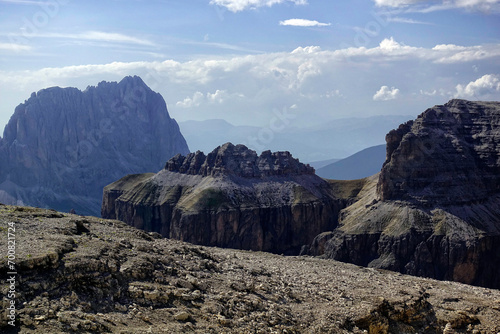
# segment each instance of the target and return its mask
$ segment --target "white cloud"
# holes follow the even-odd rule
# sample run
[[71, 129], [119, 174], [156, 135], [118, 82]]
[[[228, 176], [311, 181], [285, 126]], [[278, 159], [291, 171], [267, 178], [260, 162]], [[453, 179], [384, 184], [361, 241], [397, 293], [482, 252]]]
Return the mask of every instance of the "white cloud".
[[225, 90], [221, 90], [217, 89], [213, 94], [209, 92], [205, 94], [198, 91], [194, 93], [192, 97], [187, 97], [182, 100], [177, 102], [176, 106], [183, 108], [187, 108], [198, 107], [205, 104], [221, 104], [225, 102], [229, 99], [237, 97], [238, 98], [243, 98], [244, 96], [243, 94], [239, 94], [235, 93], [231, 94]]
[[437, 57], [434, 61], [438, 63], [456, 63], [473, 61], [488, 58], [496, 57], [500, 56], [500, 45], [467, 46], [468, 47], [450, 44], [446, 45], [436, 45], [432, 50]]
[[13, 40], [28, 41], [33, 38], [43, 38], [66, 39], [83, 41], [81, 40], [114, 43], [134, 44], [148, 46], [154, 46], [155, 44], [147, 39], [130, 36], [118, 33], [113, 33], [97, 31], [87, 31], [85, 32], [72, 34], [66, 33], [28, 33], [28, 32], [13, 34], [1, 34], [8, 37]]
[[179, 101], [175, 104], [180, 107], [185, 108], [197, 107], [201, 105], [204, 99], [204, 94], [198, 91], [193, 94], [193, 97], [186, 97], [183, 101]]
[[10, 43], [0, 43], [0, 50], [10, 51], [19, 52], [24, 51], [28, 51], [32, 50], [32, 47], [27, 45], [22, 44]]
[[400, 17], [389, 17], [388, 20], [388, 22], [392, 22], [410, 24], [416, 24], [427, 25], [431, 25], [433, 24], [428, 22], [422, 21], [420, 21], [408, 18]]
[[437, 90], [433, 89], [435, 90], [429, 91], [420, 90], [420, 94], [423, 95], [430, 96], [434, 96], [438, 94]]
[[276, 4], [280, 4], [288, 2], [297, 5], [306, 5], [308, 0], [211, 0], [209, 4], [225, 7], [232, 12], [237, 12], [249, 9], [254, 9], [265, 6], [270, 7]]
[[373, 97], [374, 102], [375, 101], [385, 101], [392, 100], [396, 99], [399, 96], [400, 90], [394, 87], [389, 88], [388, 86], [382, 86], [375, 94]]
[[90, 40], [103, 41], [111, 42], [128, 43], [146, 45], [154, 45], [154, 43], [144, 39], [125, 35], [117, 33], [110, 33], [95, 31], [89, 31], [81, 34], [75, 35], [75, 38], [79, 39], [78, 38]]
[[316, 53], [321, 51], [321, 47], [317, 46], [309, 46], [305, 47], [299, 47], [295, 49], [291, 52], [291, 54], [308, 53]]
[[235, 124], [251, 124], [260, 126], [269, 124], [270, 109], [297, 104], [297, 122], [313, 123], [339, 115], [352, 116], [391, 112], [384, 103], [372, 102], [395, 98], [392, 103], [402, 107], [394, 112], [408, 112], [408, 108], [418, 113], [432, 105], [445, 102], [443, 98], [458, 94], [457, 85], [462, 83], [461, 94], [484, 87], [480, 81], [467, 88], [473, 64], [479, 70], [474, 79], [493, 72], [498, 77], [497, 65], [500, 59], [500, 44], [472, 46], [448, 45], [425, 48], [406, 45], [389, 37], [375, 47], [369, 48], [362, 47], [337, 50], [327, 50], [314, 46], [303, 46], [289, 52], [282, 52], [220, 57], [205, 56], [186, 61], [167, 60], [163, 61], [115, 62], [111, 63], [47, 68], [26, 71], [0, 70], [0, 88], [2, 92], [3, 118], [7, 120], [17, 104], [29, 97], [31, 92], [52, 86], [71, 86], [84, 89], [103, 80], [117, 81], [127, 75], [139, 75], [154, 90], [162, 94], [166, 101], [172, 116], [178, 120], [222, 118]]
[[454, 97], [459, 98], [473, 98], [477, 99], [486, 98], [495, 94], [498, 98], [500, 91], [500, 76], [492, 74], [487, 74], [476, 80], [468, 83], [466, 86], [460, 84], [456, 86], [456, 92]]
[[207, 93], [206, 95], [207, 101], [209, 101], [211, 103], [223, 103], [225, 98], [226, 98], [227, 94], [225, 90], [218, 90], [218, 89], [214, 92], [216, 93]]
[[285, 26], [297, 26], [304, 27], [323, 26], [329, 26], [332, 24], [330, 23], [322, 23], [315, 20], [299, 19], [288, 19], [283, 21], [282, 22], [281, 20], [279, 24]]

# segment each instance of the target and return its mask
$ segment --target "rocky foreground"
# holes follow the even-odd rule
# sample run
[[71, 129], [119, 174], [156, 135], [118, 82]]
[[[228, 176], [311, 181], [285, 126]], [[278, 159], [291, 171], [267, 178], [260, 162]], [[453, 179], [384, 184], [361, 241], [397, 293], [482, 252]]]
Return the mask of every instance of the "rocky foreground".
[[[461, 284], [414, 277], [377, 269], [362, 268], [355, 265], [311, 257], [287, 257], [265, 253], [204, 247], [163, 238], [157, 233], [139, 230], [119, 221], [80, 216], [33, 208], [0, 205], [0, 248], [6, 255], [8, 223], [15, 226], [17, 284], [15, 297], [17, 322], [16, 329], [9, 325], [6, 310], [9, 304], [8, 287], [4, 279], [1, 286], [2, 308], [0, 331], [30, 333], [205, 333], [500, 333], [500, 291]], [[3, 278], [11, 270], [7, 266], [7, 257], [2, 255], [0, 265]]]

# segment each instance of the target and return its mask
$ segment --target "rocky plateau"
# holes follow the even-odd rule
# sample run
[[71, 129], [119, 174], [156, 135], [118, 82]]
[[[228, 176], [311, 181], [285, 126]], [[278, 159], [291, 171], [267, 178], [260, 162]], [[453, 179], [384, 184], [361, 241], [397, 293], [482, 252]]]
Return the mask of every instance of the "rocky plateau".
[[[307, 333], [500, 333], [500, 291], [452, 282], [445, 282], [308, 256], [283, 256], [267, 253], [199, 246], [171, 239], [162, 238], [160, 234], [136, 229], [122, 222], [28, 207], [0, 205], [0, 249], [7, 249], [7, 226], [15, 226], [16, 250], [15, 327], [9, 325], [6, 310], [10, 304], [9, 285], [3, 279], [0, 291], [1, 302], [0, 329], [1, 333], [108, 333]], [[0, 257], [0, 270], [3, 278], [10, 270], [6, 257]]]
[[302, 164], [287, 152], [263, 152], [260, 156], [245, 146], [226, 143], [206, 155], [202, 152], [191, 153], [186, 156], [177, 155], [167, 162], [164, 169], [156, 174], [129, 175], [105, 187], [103, 195], [102, 217], [122, 220], [135, 227], [159, 233], [163, 236], [202, 245], [224, 247], [289, 254], [298, 254], [302, 246], [311, 242], [317, 234], [335, 228], [340, 209], [345, 207], [345, 200], [337, 197], [329, 182], [315, 175], [312, 167]]

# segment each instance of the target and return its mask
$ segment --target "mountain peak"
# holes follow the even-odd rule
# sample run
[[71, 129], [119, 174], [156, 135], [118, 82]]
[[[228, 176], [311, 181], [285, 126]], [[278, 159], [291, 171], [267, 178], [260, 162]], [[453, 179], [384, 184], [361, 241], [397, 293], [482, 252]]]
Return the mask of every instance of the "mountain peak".
[[[98, 214], [103, 187], [114, 179], [133, 173], [158, 171], [167, 159], [178, 153], [186, 154], [189, 150], [176, 122], [169, 116], [166, 104], [161, 95], [151, 90], [138, 76], [124, 78], [119, 83], [102, 81], [96, 86], [90, 86], [84, 91], [74, 88], [49, 87], [32, 94], [28, 100], [18, 106], [6, 127], [0, 146], [0, 198], [8, 198], [4, 202], [54, 208], [68, 212], [72, 207], [80, 213]], [[16, 184], [17, 191], [13, 191], [5, 181]]]
[[387, 159], [381, 172], [378, 190], [382, 199], [409, 199], [424, 203], [456, 204], [486, 199], [500, 188], [500, 162], [498, 158], [500, 151], [496, 143], [500, 140], [500, 103], [459, 100], [455, 98], [444, 105], [438, 105], [428, 109], [414, 121], [403, 124], [396, 130], [392, 130], [387, 136]]
[[165, 166], [165, 170], [186, 174], [207, 176], [211, 175], [228, 174], [236, 175], [242, 177], [257, 177], [287, 175], [310, 174], [314, 174], [314, 168], [299, 162], [300, 160], [293, 158], [289, 151], [279, 152], [263, 151], [260, 156], [254, 151], [241, 144], [235, 145], [229, 142], [219, 146], [207, 155], [200, 151], [183, 156], [179, 154], [168, 161]]

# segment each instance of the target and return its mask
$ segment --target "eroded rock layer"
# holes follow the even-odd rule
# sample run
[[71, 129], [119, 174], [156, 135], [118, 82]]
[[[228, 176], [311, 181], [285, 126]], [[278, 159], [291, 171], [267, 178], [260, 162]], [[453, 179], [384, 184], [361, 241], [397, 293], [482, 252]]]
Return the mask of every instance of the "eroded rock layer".
[[301, 246], [310, 243], [317, 234], [336, 227], [338, 212], [345, 206], [344, 201], [335, 196], [328, 182], [315, 175], [312, 168], [301, 163], [286, 152], [264, 152], [259, 156], [244, 146], [227, 143], [205, 156], [202, 152], [192, 153], [185, 157], [178, 155], [167, 162], [164, 170], [154, 175], [130, 175], [104, 188], [102, 217], [120, 219], [136, 227], [160, 233], [165, 236], [197, 244], [285, 253], [298, 253]]
[[484, 200], [500, 191], [500, 102], [476, 102], [461, 100], [452, 100], [446, 104], [430, 108], [419, 116], [415, 121], [411, 121], [390, 132], [386, 137], [387, 145], [387, 158], [382, 169], [377, 190], [382, 200], [400, 199], [417, 201], [421, 204], [440, 205], [454, 205], [465, 204]]

